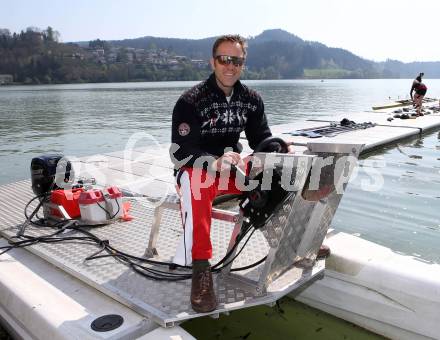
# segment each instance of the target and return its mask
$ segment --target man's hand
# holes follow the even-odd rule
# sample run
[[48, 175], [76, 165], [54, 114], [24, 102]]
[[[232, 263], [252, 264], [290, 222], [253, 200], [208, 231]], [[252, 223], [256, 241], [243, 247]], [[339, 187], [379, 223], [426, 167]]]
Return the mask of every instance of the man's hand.
[[227, 152], [216, 160], [212, 165], [214, 170], [220, 172], [227, 170], [231, 168], [231, 164], [239, 167], [244, 167], [244, 164], [242, 159], [241, 158], [240, 154], [232, 151], [228, 151], [230, 152]]

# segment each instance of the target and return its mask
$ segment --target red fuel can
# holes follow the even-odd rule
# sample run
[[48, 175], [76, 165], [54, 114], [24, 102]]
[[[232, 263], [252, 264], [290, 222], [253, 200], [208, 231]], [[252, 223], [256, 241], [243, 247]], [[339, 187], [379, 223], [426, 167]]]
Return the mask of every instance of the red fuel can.
[[[51, 199], [51, 203], [62, 206], [64, 208], [71, 218], [76, 218], [81, 216], [79, 204], [79, 199], [80, 195], [84, 190], [81, 188], [70, 190], [56, 190], [52, 191], [50, 201]], [[63, 217], [60, 212], [56, 209], [51, 209], [51, 214], [58, 217]]]

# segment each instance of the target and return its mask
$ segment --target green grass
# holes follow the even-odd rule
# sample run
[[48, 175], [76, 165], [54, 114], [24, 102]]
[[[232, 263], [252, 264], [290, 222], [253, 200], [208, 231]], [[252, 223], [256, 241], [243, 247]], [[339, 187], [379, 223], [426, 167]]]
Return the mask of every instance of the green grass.
[[386, 339], [380, 336], [338, 318], [305, 305], [288, 298], [283, 298], [278, 305], [273, 307], [262, 306], [239, 310], [232, 312], [229, 316], [221, 315], [219, 319], [206, 317], [190, 320], [180, 325], [198, 339], [219, 339], [223, 340], [230, 339], [242, 339], [255, 340], [259, 339], [294, 340], [334, 340], [338, 339], [351, 340], [359, 340]]

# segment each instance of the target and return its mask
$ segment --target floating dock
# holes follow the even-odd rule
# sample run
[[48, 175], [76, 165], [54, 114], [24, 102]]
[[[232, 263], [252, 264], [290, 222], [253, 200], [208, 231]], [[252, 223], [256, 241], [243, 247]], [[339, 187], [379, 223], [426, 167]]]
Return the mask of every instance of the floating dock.
[[[390, 99], [389, 103], [378, 105], [376, 105], [371, 108], [374, 110], [392, 109], [394, 108], [403, 107], [412, 105], [412, 100], [410, 99], [405, 99], [399, 100], [399, 99], [394, 101]], [[433, 104], [437, 101], [437, 99], [431, 98], [424, 98], [423, 101], [426, 105]]]
[[[145, 149], [136, 149], [143, 161], [124, 158], [124, 171], [114, 170], [120, 169], [119, 158], [112, 155], [105, 155], [106, 162], [97, 162], [94, 156], [91, 161], [83, 159], [73, 162], [73, 168], [83, 176], [87, 172], [79, 170], [82, 164], [93, 165], [95, 170], [86, 174], [98, 179], [98, 185], [104, 187], [108, 184], [117, 185], [129, 195], [123, 200], [131, 205], [130, 214], [134, 220], [86, 229], [102, 241], [98, 244], [76, 239], [85, 235], [78, 231], [68, 229], [58, 236], [76, 240], [53, 243], [40, 242], [28, 247], [30, 251], [164, 327], [172, 327], [177, 323], [200, 315], [192, 310], [189, 301], [191, 281], [187, 279], [180, 281], [154, 280], [140, 275], [116, 258], [108, 257], [85, 261], [87, 257], [97, 252], [104, 241], [113, 247], [133, 256], [142, 257], [146, 254], [155, 261], [171, 263], [182, 230], [176, 195], [170, 194], [169, 182], [153, 181], [144, 187], [136, 180], [136, 190], [133, 186], [132, 176], [138, 177], [134, 172], [147, 174], [154, 167], [155, 157]], [[216, 289], [219, 305], [211, 314], [227, 313], [235, 309], [274, 303], [283, 296], [323, 276], [324, 262], [314, 260], [342, 196], [334, 191], [320, 201], [308, 202], [295, 192], [301, 192], [315, 156], [279, 155], [291, 159], [297, 188], [282, 204], [281, 208], [272, 215], [264, 227], [255, 230], [252, 238], [242, 240], [237, 247], [243, 250], [233, 263], [223, 268], [221, 272], [215, 275]], [[24, 205], [34, 197], [29, 180], [0, 187], [0, 204], [12, 208], [3, 210], [1, 235], [13, 241], [21, 227]], [[214, 208], [211, 232], [214, 252], [213, 264], [218, 262], [230, 249], [241, 229], [242, 213]], [[28, 237], [42, 237], [54, 231], [49, 228], [30, 226], [25, 230]], [[337, 155], [359, 155], [360, 145], [337, 145]], [[320, 154], [320, 149], [327, 154], [332, 151], [327, 143], [322, 146], [318, 143], [309, 149], [314, 154]], [[161, 267], [164, 275], [189, 274], [188, 270], [177, 270]], [[247, 267], [267, 257], [260, 265], [242, 271], [238, 274], [237, 268]], [[171, 164], [166, 164], [161, 171], [171, 172]], [[265, 154], [256, 154], [263, 166]], [[141, 179], [152, 180], [144, 174]], [[128, 178], [130, 185], [123, 184]], [[163, 192], [158, 193], [162, 184]], [[150, 270], [158, 266], [148, 266]], [[119, 176], [112, 173], [119, 171]]]

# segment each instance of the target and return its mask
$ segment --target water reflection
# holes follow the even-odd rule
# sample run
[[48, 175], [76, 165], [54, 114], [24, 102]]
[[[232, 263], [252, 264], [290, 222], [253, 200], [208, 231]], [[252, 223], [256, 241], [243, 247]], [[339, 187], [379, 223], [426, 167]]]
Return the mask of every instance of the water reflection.
[[[384, 149], [382, 155], [387, 165], [380, 170], [384, 180], [383, 188], [375, 192], [368, 192], [361, 190], [361, 182], [367, 178], [367, 174], [362, 172], [350, 185], [335, 216], [334, 225], [337, 229], [352, 233], [356, 233], [365, 238], [407, 254], [418, 254], [428, 261], [440, 263], [440, 255], [438, 251], [438, 242], [440, 238], [440, 218], [436, 208], [439, 204], [440, 180], [435, 147], [439, 133], [435, 132], [407, 142], [401, 142], [395, 147], [390, 146]], [[365, 162], [373, 157], [380, 157], [381, 153], [377, 151], [363, 157], [361, 163]], [[410, 154], [416, 145], [418, 149], [418, 155]], [[411, 163], [408, 159], [416, 160]]]
[[[0, 87], [0, 185], [29, 177], [30, 158], [44, 153], [59, 152], [66, 155], [83, 156], [122, 150], [131, 135], [137, 132], [148, 132], [160, 142], [168, 142], [170, 138], [171, 113], [175, 102], [184, 91], [196, 82], [89, 84], [30, 86], [22, 87], [14, 86]], [[412, 139], [371, 152], [361, 160], [359, 174], [349, 185], [333, 223], [336, 229], [358, 234], [363, 237], [408, 254], [421, 254], [426, 260], [440, 262], [440, 255], [437, 250], [440, 237], [440, 223], [437, 208], [439, 203], [440, 179], [438, 150], [440, 150], [440, 131]], [[311, 80], [287, 80], [283, 81], [245, 81], [249, 86], [261, 93], [270, 124], [277, 124], [344, 113], [349, 117], [352, 112], [369, 110], [373, 104], [382, 103], [388, 96], [395, 98], [408, 91], [408, 80]], [[371, 178], [367, 173], [372, 170], [379, 171], [384, 181], [379, 190], [365, 191], [365, 183], [371, 183]], [[440, 80], [430, 80], [430, 93], [440, 92]], [[385, 161], [386, 167], [379, 166], [381, 160]]]

